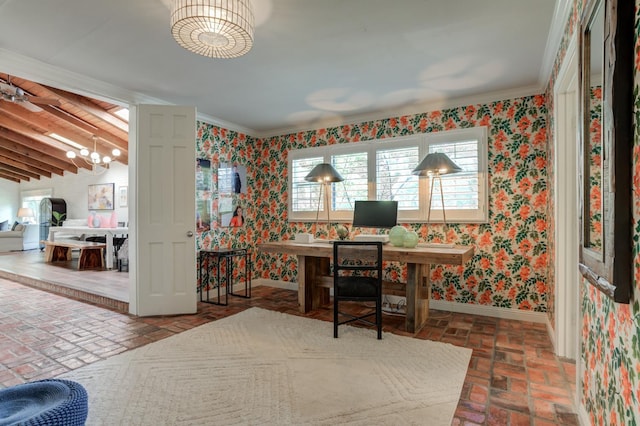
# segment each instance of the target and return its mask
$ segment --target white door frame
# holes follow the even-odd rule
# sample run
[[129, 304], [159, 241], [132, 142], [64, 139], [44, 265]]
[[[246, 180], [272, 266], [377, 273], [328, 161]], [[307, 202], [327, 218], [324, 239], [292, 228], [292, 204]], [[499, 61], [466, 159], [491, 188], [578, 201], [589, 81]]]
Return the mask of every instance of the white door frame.
[[579, 291], [581, 282], [578, 268], [579, 234], [578, 220], [579, 216], [578, 197], [578, 145], [579, 141], [578, 126], [579, 101], [577, 35], [577, 30], [570, 40], [563, 63], [558, 74], [554, 91], [555, 106], [554, 111], [555, 130], [554, 141], [554, 219], [555, 225], [554, 236], [555, 246], [554, 255], [555, 285], [555, 336], [554, 340], [556, 355], [579, 361], [580, 329], [579, 325], [580, 311]]

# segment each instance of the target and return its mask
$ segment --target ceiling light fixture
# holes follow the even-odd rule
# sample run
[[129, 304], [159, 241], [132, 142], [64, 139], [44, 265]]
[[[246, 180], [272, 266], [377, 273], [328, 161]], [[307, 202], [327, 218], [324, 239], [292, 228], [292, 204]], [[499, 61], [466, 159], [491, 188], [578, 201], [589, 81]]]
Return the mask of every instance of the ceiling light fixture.
[[251, 0], [173, 0], [171, 10], [171, 31], [174, 38], [181, 46], [192, 52], [211, 58], [232, 58], [241, 56], [247, 53], [253, 45], [254, 27], [254, 17], [251, 5]]
[[[122, 152], [117, 148], [112, 150], [112, 155], [114, 158], [106, 155], [101, 157], [97, 150], [97, 141], [98, 137], [94, 135], [92, 138], [94, 144], [92, 153], [85, 147], [81, 147], [79, 151], [80, 159], [84, 160], [86, 164], [91, 166], [94, 174], [96, 171], [94, 166], [102, 166], [105, 171], [111, 162], [115, 160]], [[79, 167], [74, 160], [78, 157], [74, 150], [68, 150], [66, 155], [76, 167]]]

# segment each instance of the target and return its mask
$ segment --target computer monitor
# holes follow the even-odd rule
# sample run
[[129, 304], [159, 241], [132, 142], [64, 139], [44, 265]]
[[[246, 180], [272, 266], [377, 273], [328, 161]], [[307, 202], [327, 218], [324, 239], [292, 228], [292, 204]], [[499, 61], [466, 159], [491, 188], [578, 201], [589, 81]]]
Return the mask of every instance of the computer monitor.
[[397, 225], [397, 219], [398, 201], [372, 201], [356, 200], [354, 208], [353, 226], [356, 227], [381, 228], [391, 228]]

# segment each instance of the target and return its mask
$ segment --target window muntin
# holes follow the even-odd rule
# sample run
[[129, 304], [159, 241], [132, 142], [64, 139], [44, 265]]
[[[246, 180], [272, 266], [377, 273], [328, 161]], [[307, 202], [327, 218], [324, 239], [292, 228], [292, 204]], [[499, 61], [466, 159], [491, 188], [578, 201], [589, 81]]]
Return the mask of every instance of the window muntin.
[[54, 190], [50, 189], [45, 189], [29, 190], [21, 191], [21, 207], [31, 208], [35, 214], [35, 218], [31, 218], [26, 221], [29, 223], [41, 223], [40, 212], [40, 202], [45, 198], [51, 198]]
[[369, 153], [365, 151], [335, 155], [331, 157], [331, 163], [344, 179], [344, 182], [336, 183], [332, 184], [332, 211], [353, 211], [354, 201], [368, 198], [368, 163]]
[[[316, 165], [323, 162], [323, 157], [308, 157], [294, 160], [289, 168], [291, 171], [291, 180], [293, 184], [290, 189], [291, 198], [290, 196], [291, 210], [297, 212], [316, 212], [320, 193], [320, 186], [318, 183], [305, 181], [304, 178], [313, 168]], [[320, 211], [324, 210], [324, 200], [320, 198]]]
[[[442, 184], [446, 209], [477, 209], [479, 205], [478, 188], [478, 145], [477, 141], [465, 141], [442, 144], [434, 144], [429, 146], [429, 153], [438, 152], [444, 152], [457, 165], [464, 170], [454, 174], [442, 175]], [[442, 209], [441, 197], [434, 197], [432, 204], [432, 208]], [[440, 189], [437, 181], [434, 188], [434, 193], [439, 193]]]
[[[487, 127], [479, 127], [363, 142], [293, 150], [289, 152], [289, 221], [315, 220], [321, 184], [305, 182], [303, 177], [317, 164], [323, 162], [331, 163], [346, 181], [329, 185], [332, 221], [351, 221], [353, 214], [353, 202], [358, 199], [381, 200], [395, 200], [399, 202], [398, 222], [427, 222], [429, 201], [430, 179], [415, 177], [411, 172], [426, 154], [432, 152], [444, 152], [462, 168], [462, 172], [442, 176], [447, 222], [470, 223], [486, 222], [488, 218], [487, 140]], [[442, 205], [440, 199], [440, 187], [435, 183], [430, 221], [435, 222], [442, 220]], [[324, 195], [320, 201], [320, 219], [327, 217]]]
[[376, 200], [385, 200], [398, 201], [398, 210], [417, 210], [419, 207], [419, 178], [411, 173], [420, 160], [419, 155], [419, 148], [417, 145], [402, 148], [386, 149], [379, 149], [376, 153]]

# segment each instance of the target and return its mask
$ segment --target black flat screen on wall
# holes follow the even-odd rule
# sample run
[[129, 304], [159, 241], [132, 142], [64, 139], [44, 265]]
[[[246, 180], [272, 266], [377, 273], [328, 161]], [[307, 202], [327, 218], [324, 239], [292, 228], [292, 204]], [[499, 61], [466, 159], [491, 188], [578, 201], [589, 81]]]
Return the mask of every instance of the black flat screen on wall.
[[397, 201], [355, 201], [353, 222], [353, 226], [361, 227], [382, 228], [390, 228], [397, 225], [397, 215], [398, 205]]

